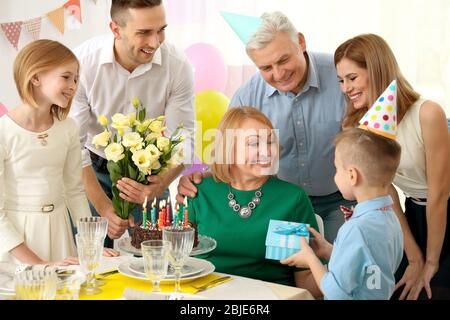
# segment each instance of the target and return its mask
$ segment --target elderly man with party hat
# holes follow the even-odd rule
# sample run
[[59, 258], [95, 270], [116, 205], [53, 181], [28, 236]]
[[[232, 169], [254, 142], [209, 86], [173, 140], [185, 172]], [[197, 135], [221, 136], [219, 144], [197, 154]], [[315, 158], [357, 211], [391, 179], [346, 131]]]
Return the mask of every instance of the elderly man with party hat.
[[[230, 107], [252, 106], [263, 112], [271, 121], [275, 128], [279, 130], [281, 151], [278, 178], [298, 185], [306, 190], [314, 207], [314, 211], [321, 216], [324, 222], [325, 236], [330, 241], [334, 240], [338, 230], [344, 221], [338, 206], [344, 204], [348, 206], [353, 204], [343, 199], [333, 180], [335, 169], [333, 163], [334, 147], [332, 141], [341, 129], [341, 123], [345, 113], [345, 101], [339, 87], [332, 55], [308, 51], [304, 35], [298, 31], [285, 15], [280, 12], [265, 13], [259, 18], [223, 12], [222, 16], [245, 44], [247, 53], [260, 71], [238, 89], [231, 101]], [[180, 194], [194, 197], [197, 189], [190, 181], [200, 182], [200, 174], [189, 177], [182, 178], [178, 189]]]
[[[346, 221], [341, 228], [333, 245], [329, 243], [317, 232], [310, 230], [314, 237], [314, 252], [303, 237], [301, 240], [301, 250], [280, 263], [303, 268], [310, 268], [316, 282], [326, 299], [352, 300], [389, 299], [394, 291], [395, 285], [394, 274], [401, 262], [403, 250], [403, 236], [398, 218], [392, 209], [393, 201], [388, 191], [400, 161], [401, 147], [395, 140], [397, 129], [396, 116], [396, 84], [394, 80], [361, 120], [359, 128], [348, 129], [337, 135], [336, 142], [335, 161], [336, 171], [335, 180], [338, 187], [346, 199], [355, 199], [358, 203], [353, 210], [347, 210]], [[320, 262], [319, 257], [329, 260], [328, 271]]]

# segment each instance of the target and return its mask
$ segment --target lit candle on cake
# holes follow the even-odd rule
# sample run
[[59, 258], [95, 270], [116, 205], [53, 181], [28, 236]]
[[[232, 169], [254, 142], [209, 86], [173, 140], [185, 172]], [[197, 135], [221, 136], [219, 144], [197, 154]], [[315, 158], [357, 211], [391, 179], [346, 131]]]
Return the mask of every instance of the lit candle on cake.
[[166, 212], [166, 216], [165, 225], [168, 226], [170, 225], [170, 220], [171, 220], [170, 218], [171, 210], [170, 197], [168, 197], [167, 200]]
[[164, 227], [165, 220], [166, 208], [166, 201], [164, 200], [162, 200], [162, 205], [160, 215], [158, 221], [159, 221], [158, 223], [160, 227], [160, 228]]
[[178, 223], [182, 226], [183, 226], [184, 214], [184, 206], [182, 202], [179, 207], [178, 218], [177, 217]]
[[161, 215], [163, 208], [163, 200], [160, 200], [159, 204], [159, 208], [157, 222], [158, 226], [160, 226]]
[[184, 199], [184, 226], [187, 227], [188, 225], [188, 208], [187, 195]]
[[141, 228], [146, 229], [147, 229], [147, 201], [147, 197], [146, 195], [142, 208], [143, 206], [143, 218]]
[[153, 203], [152, 201], [151, 217], [151, 221], [152, 225], [156, 224], [156, 199], [155, 197]]
[[174, 217], [173, 222], [173, 226], [176, 226], [178, 222], [177, 220], [178, 220], [179, 204], [177, 203], [175, 207]]

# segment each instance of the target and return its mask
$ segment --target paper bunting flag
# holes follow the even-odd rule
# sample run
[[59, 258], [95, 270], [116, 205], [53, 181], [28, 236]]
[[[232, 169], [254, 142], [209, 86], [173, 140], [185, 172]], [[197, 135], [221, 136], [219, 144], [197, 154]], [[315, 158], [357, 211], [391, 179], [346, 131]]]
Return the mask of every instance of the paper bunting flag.
[[39, 39], [40, 35], [41, 26], [41, 22], [42, 18], [40, 17], [25, 21], [23, 24], [26, 31], [31, 35], [33, 40], [35, 40]]
[[47, 13], [47, 15], [50, 20], [61, 33], [64, 34], [64, 7], [61, 7]]
[[7, 108], [1, 103], [0, 104], [0, 117], [8, 112]]
[[397, 84], [395, 79], [391, 83], [383, 93], [376, 101], [359, 122], [360, 123], [359, 127], [370, 131], [391, 139], [395, 140], [397, 133]]
[[257, 17], [243, 15], [226, 12], [221, 12], [222, 16], [245, 45], [248, 43], [252, 35], [257, 31], [261, 24], [261, 19]]
[[66, 16], [65, 25], [66, 30], [79, 30], [82, 28], [82, 24], [78, 21], [76, 17], [71, 15]]
[[20, 21], [18, 22], [4, 23], [0, 24], [3, 31], [6, 37], [16, 50], [18, 50], [18, 44], [20, 36], [21, 30], [21, 28], [23, 23], [24, 22]]
[[80, 23], [82, 22], [81, 13], [81, 9], [80, 0], [68, 0], [64, 5], [64, 6], [72, 16], [74, 16]]

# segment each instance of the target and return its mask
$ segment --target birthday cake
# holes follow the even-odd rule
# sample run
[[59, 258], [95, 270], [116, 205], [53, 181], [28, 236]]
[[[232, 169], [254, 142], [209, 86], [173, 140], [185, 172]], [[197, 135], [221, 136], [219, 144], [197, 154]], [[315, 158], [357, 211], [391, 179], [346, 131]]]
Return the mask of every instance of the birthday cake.
[[171, 212], [170, 199], [160, 201], [159, 206], [159, 211], [156, 210], [156, 197], [151, 206], [152, 207], [150, 216], [147, 215], [147, 199], [146, 197], [143, 207], [143, 218], [142, 222], [133, 228], [131, 239], [131, 245], [137, 249], [141, 249], [141, 242], [149, 240], [162, 240], [162, 229], [167, 226], [176, 226], [180, 228], [192, 227], [194, 230], [194, 241], [193, 248], [199, 245], [197, 228], [196, 224], [188, 221], [188, 211], [187, 198], [184, 199], [184, 203], [180, 205], [176, 204], [176, 210], [172, 215]]
[[[147, 224], [148, 227], [145, 229], [141, 227], [141, 223], [133, 229], [131, 240], [131, 245], [139, 250], [141, 247], [141, 242], [149, 240], [162, 240], [162, 230], [158, 228], [153, 228]], [[198, 236], [198, 232], [195, 223], [188, 222], [190, 227], [194, 228], [194, 243], [193, 247], [197, 247], [199, 243]]]

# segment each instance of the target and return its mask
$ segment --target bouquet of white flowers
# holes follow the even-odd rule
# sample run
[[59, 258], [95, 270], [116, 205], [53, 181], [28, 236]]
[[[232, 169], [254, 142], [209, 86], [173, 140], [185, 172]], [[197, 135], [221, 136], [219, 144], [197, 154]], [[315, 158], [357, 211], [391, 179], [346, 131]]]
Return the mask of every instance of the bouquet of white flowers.
[[160, 174], [181, 164], [184, 156], [181, 146], [175, 147], [185, 139], [181, 132], [182, 124], [177, 128], [170, 138], [164, 136], [164, 128], [165, 116], [161, 116], [155, 119], [146, 118], [146, 111], [138, 98], [133, 98], [132, 103], [137, 111], [126, 115], [118, 113], [111, 117], [111, 126], [116, 132], [108, 128], [108, 119], [101, 114], [98, 118], [98, 122], [106, 129], [101, 133], [95, 136], [92, 141], [96, 148], [105, 147], [104, 152], [108, 161], [107, 166], [112, 184], [113, 204], [116, 213], [123, 219], [127, 219], [129, 213], [138, 205], [119, 198], [119, 191], [116, 185], [119, 179], [126, 177], [143, 184], [148, 184], [147, 176]]

